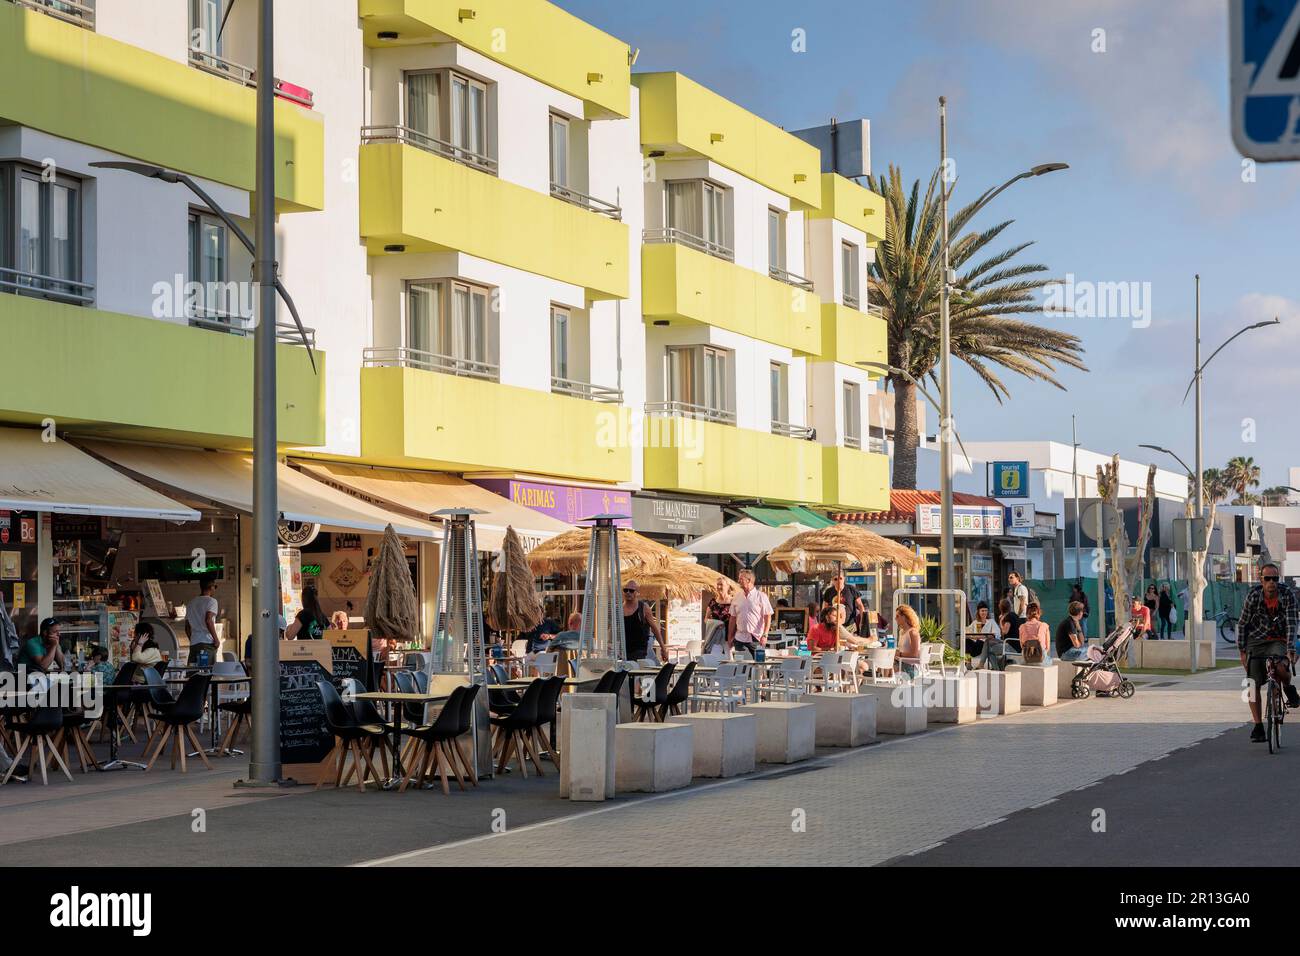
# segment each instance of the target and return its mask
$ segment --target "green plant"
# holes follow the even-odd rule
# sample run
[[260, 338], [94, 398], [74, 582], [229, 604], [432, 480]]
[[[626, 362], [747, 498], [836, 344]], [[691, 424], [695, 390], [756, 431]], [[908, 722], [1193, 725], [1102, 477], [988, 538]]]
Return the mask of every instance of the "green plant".
[[934, 643], [945, 644], [944, 653], [944, 664], [957, 665], [963, 661], [964, 654], [956, 648], [946, 645], [943, 633], [943, 625], [938, 619], [928, 616], [920, 618], [919, 627], [922, 643]]

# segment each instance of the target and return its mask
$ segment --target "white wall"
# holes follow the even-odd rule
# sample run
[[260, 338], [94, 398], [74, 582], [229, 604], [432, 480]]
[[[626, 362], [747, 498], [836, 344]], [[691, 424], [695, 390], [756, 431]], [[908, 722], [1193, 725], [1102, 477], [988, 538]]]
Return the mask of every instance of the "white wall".
[[95, 32], [150, 51], [180, 62], [188, 62], [189, 3], [184, 0], [96, 0]]
[[807, 226], [809, 269], [808, 277], [814, 282], [816, 294], [825, 302], [843, 303], [844, 280], [841, 251], [842, 243], [848, 242], [858, 246], [858, 263], [857, 286], [859, 293], [859, 308], [865, 307], [868, 287], [867, 278], [870, 263], [874, 261], [875, 251], [867, 246], [866, 234], [834, 219], [811, 219]]
[[816, 362], [805, 360], [808, 379], [808, 399], [809, 407], [807, 423], [816, 429], [818, 439], [821, 444], [833, 446], [844, 444], [845, 433], [843, 387], [845, 381], [859, 384], [859, 416], [861, 448], [868, 451], [869, 398], [876, 389], [876, 385], [864, 370], [833, 362]]

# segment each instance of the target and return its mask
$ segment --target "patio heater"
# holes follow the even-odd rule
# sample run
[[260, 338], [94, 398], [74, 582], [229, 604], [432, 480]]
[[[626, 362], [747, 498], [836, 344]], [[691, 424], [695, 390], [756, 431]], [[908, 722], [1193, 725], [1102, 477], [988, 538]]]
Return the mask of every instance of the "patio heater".
[[484, 611], [478, 566], [474, 515], [486, 513], [478, 509], [443, 509], [433, 513], [433, 517], [443, 520], [444, 530], [437, 587], [434, 603], [434, 635], [430, 658], [431, 690], [435, 674], [467, 675], [470, 683], [484, 687], [476, 697], [472, 727], [476, 772], [481, 777], [493, 775], [486, 686], [488, 682], [486, 642], [484, 628]]
[[619, 514], [600, 514], [584, 520], [593, 522], [587, 565], [579, 649], [579, 657], [602, 657], [617, 662], [626, 659], [626, 644], [623, 618], [618, 537], [615, 521], [629, 517]]

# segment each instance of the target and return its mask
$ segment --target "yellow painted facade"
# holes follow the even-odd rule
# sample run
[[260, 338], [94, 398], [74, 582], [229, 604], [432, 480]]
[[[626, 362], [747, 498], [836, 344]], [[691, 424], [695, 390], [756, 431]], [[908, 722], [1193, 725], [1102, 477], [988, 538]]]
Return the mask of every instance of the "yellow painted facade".
[[841, 446], [822, 446], [824, 486], [821, 502], [826, 509], [856, 512], [889, 510], [890, 502], [890, 473], [889, 456]]
[[677, 243], [651, 243], [642, 246], [643, 312], [647, 320], [688, 321], [714, 326], [793, 349], [801, 354], [816, 355], [823, 351], [822, 301], [814, 294], [746, 268]]
[[361, 146], [361, 232], [372, 255], [383, 254], [385, 245], [402, 244], [408, 252], [454, 250], [587, 288], [592, 300], [628, 297], [628, 228], [625, 224], [412, 146], [393, 143], [374, 143]]
[[698, 494], [794, 503], [819, 503], [823, 495], [823, 447], [815, 442], [718, 423], [680, 417], [650, 418], [645, 424], [645, 487]]
[[[543, 0], [361, 0], [358, 7], [367, 46], [412, 42], [457, 42], [529, 77], [583, 100], [587, 119], [630, 116], [630, 53], [628, 45]], [[398, 33], [397, 41], [380, 40], [380, 32]]]
[[869, 244], [874, 246], [885, 238], [886, 226], [885, 203], [883, 197], [840, 175], [832, 173], [825, 173], [820, 175], [821, 197], [818, 208], [809, 211], [809, 217], [816, 219], [834, 219], [866, 234]]
[[[834, 302], [826, 302], [821, 305], [822, 328], [820, 360], [837, 362], [856, 367], [863, 361], [886, 363], [888, 359], [888, 331], [884, 320], [876, 315], [862, 312]], [[882, 372], [869, 370], [871, 377], [877, 379], [882, 378]]]
[[371, 464], [442, 469], [467, 472], [514, 471], [601, 482], [625, 482], [631, 479], [631, 449], [626, 437], [626, 410], [618, 406], [477, 379], [411, 368], [381, 367], [361, 369], [362, 458]]
[[[256, 91], [163, 56], [7, 2], [0, 2], [0, 122], [24, 126], [252, 192], [254, 179]], [[280, 212], [318, 210], [324, 207], [324, 136], [322, 116], [288, 101], [276, 100], [276, 196]]]

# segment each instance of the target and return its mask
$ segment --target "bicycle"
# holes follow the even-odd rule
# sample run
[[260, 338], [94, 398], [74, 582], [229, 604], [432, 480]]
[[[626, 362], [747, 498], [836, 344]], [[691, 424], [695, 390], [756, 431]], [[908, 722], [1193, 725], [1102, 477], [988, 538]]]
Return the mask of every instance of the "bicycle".
[[1264, 688], [1264, 713], [1263, 718], [1270, 755], [1281, 749], [1281, 731], [1285, 716], [1289, 708], [1278, 672], [1279, 665], [1289, 662], [1288, 658], [1277, 655], [1269, 655], [1266, 659], [1266, 668], [1267, 678]]
[[1216, 625], [1219, 636], [1230, 644], [1236, 644], [1236, 629], [1237, 619], [1225, 606], [1216, 615]]

